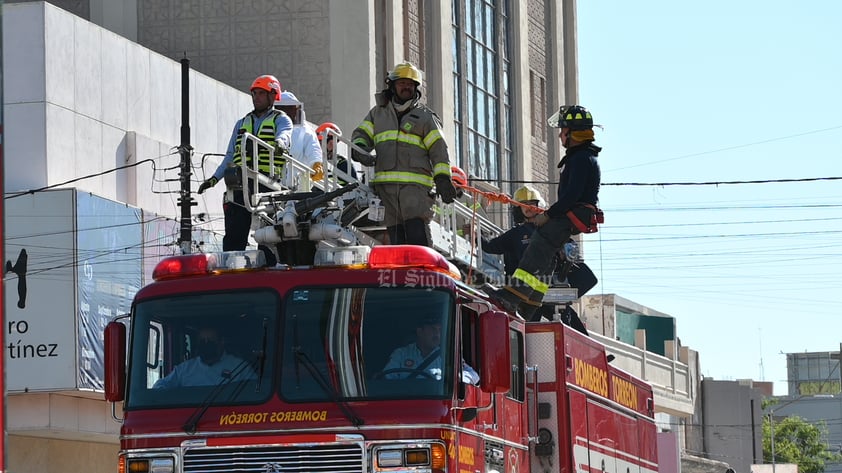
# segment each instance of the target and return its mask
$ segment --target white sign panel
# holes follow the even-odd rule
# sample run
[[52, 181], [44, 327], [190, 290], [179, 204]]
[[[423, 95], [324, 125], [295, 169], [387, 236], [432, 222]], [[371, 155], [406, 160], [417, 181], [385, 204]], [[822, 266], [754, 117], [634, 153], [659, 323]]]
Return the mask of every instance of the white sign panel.
[[5, 199], [5, 327], [5, 360], [7, 388], [9, 392], [62, 390], [76, 388], [76, 306], [74, 294], [75, 267], [74, 236], [74, 190], [61, 190], [12, 197]]

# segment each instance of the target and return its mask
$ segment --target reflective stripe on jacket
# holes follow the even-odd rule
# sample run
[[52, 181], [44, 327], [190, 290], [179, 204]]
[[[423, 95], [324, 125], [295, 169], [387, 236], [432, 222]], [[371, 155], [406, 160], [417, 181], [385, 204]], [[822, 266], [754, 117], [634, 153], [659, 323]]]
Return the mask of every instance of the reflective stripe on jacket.
[[369, 151], [374, 149], [377, 155], [373, 183], [417, 184], [429, 188], [433, 188], [433, 177], [440, 175], [450, 176], [450, 163], [446, 144], [443, 138], [439, 121], [435, 114], [424, 105], [416, 103], [399, 119], [394, 108], [381, 92], [377, 94], [377, 105], [371, 109], [363, 121], [353, 132], [352, 141], [358, 146]]
[[[238, 166], [242, 163], [242, 158], [243, 132], [247, 132], [256, 136], [270, 145], [277, 148], [276, 137], [276, 118], [283, 112], [274, 111], [261, 122], [259, 130], [255, 133], [253, 130], [254, 124], [254, 118], [252, 114], [247, 114], [242, 123], [241, 132], [237, 138], [233, 158], [233, 163]], [[260, 147], [258, 151], [258, 161], [257, 170], [262, 173], [270, 174], [270, 151], [266, 148]], [[285, 155], [281, 152], [276, 152], [274, 158], [275, 170], [275, 174], [279, 173], [281, 168], [285, 162]], [[253, 152], [247, 152], [246, 161], [248, 166], [253, 166], [252, 162]]]

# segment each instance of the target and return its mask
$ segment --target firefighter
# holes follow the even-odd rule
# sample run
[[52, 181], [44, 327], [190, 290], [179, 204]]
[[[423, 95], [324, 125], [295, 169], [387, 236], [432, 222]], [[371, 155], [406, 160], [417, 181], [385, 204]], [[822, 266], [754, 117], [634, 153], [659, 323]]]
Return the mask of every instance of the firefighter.
[[275, 108], [283, 111], [291, 118], [293, 125], [290, 150], [290, 155], [295, 159], [311, 168], [311, 179], [318, 181], [324, 177], [322, 150], [315, 132], [306, 121], [303, 105], [291, 91], [287, 90], [282, 92], [280, 100], [275, 103]]
[[594, 144], [593, 119], [591, 113], [582, 106], [575, 105], [562, 107], [547, 120], [550, 127], [560, 128], [559, 137], [566, 152], [559, 164], [560, 176], [557, 201], [545, 212], [536, 215], [528, 220], [537, 227], [523, 256], [508, 285], [490, 294], [503, 308], [512, 312], [518, 311], [526, 320], [530, 320], [538, 309], [549, 286], [555, 264], [554, 257], [573, 234], [595, 231], [594, 221], [600, 212], [597, 208], [600, 179], [600, 169], [596, 158], [602, 149]]
[[[504, 269], [507, 276], [511, 276], [515, 271], [529, 243], [532, 234], [536, 228], [534, 224], [526, 220], [536, 216], [535, 210], [513, 205], [511, 211], [515, 226], [502, 234], [490, 240], [482, 239], [482, 248], [484, 252], [492, 254], [502, 254], [504, 259]], [[545, 208], [545, 202], [538, 191], [529, 186], [523, 186], [515, 191], [512, 197], [517, 202], [536, 207]]]
[[[534, 218], [538, 213], [534, 209], [524, 208], [516, 205], [511, 208], [515, 226], [502, 234], [490, 240], [482, 240], [483, 251], [493, 254], [502, 254], [504, 258], [504, 269], [507, 276], [511, 277], [517, 269], [533, 234], [537, 227], [529, 220]], [[579, 262], [568, 267], [563, 262], [564, 255], [556, 254], [554, 258], [553, 272], [555, 276], [552, 280], [576, 288], [579, 298], [595, 286], [597, 280], [594, 274], [584, 262]], [[534, 207], [545, 208], [545, 203], [539, 192], [527, 185], [516, 190], [513, 195], [514, 201]], [[571, 307], [567, 305], [560, 314], [561, 320], [587, 336], [587, 331], [577, 314]], [[533, 315], [530, 321], [539, 321], [542, 317], [552, 320], [556, 310], [555, 304], [544, 304]]]
[[[338, 169], [349, 175], [354, 181], [358, 179], [354, 166], [349, 162], [345, 156], [339, 155], [336, 151], [335, 136], [341, 136], [343, 131], [335, 124], [331, 122], [326, 122], [317, 127], [316, 132], [319, 142], [323, 145], [327, 161], [331, 162]], [[338, 179], [339, 184], [344, 186], [349, 183], [342, 179]], [[329, 134], [328, 130], [334, 130]]]
[[431, 191], [435, 182], [435, 191], [445, 203], [452, 203], [457, 193], [451, 179], [451, 167], [438, 116], [425, 105], [420, 103], [422, 78], [420, 70], [409, 62], [397, 64], [386, 78], [386, 88], [375, 95], [376, 103], [352, 134], [352, 142], [362, 150], [376, 152], [376, 157], [353, 149], [351, 158], [366, 166], [374, 166], [374, 176], [371, 183], [385, 206], [385, 218], [383, 224], [387, 226], [390, 244], [413, 244], [427, 246], [431, 245], [429, 222], [432, 218], [434, 200]]
[[[280, 82], [272, 75], [262, 75], [255, 79], [250, 88], [254, 110], [236, 122], [223, 160], [212, 176], [201, 184], [198, 190], [199, 194], [216, 185], [223, 176], [227, 168], [240, 166], [244, 155], [250, 167], [254, 153], [243, 153], [242, 137], [245, 132], [251, 133], [276, 148], [275, 159], [275, 175], [279, 174], [284, 161], [284, 156], [291, 144], [292, 122], [284, 112], [274, 109], [273, 105], [280, 97], [282, 91]], [[240, 251], [246, 249], [252, 218], [251, 213], [245, 208], [242, 192], [233, 192], [233, 202], [224, 201], [223, 206], [225, 221], [225, 234], [223, 238], [223, 251]], [[270, 166], [269, 151], [261, 148], [257, 156], [257, 168], [259, 172], [269, 175], [271, 171]], [[249, 190], [254, 187], [248, 184]], [[261, 191], [266, 191], [261, 185]]]

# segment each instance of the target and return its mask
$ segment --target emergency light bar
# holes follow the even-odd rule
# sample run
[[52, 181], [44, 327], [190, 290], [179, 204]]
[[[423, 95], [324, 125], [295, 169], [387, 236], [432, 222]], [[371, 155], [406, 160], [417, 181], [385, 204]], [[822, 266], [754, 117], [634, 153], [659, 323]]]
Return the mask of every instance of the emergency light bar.
[[152, 276], [154, 281], [214, 273], [238, 271], [266, 267], [265, 254], [260, 250], [248, 250], [246, 251], [234, 251], [215, 253], [206, 253], [174, 256], [163, 259], [156, 265]]
[[372, 248], [369, 257], [369, 269], [406, 269], [417, 268], [430, 270], [446, 274], [461, 281], [461, 274], [457, 267], [432, 248], [414, 245], [380, 245]]
[[[434, 249], [422, 246], [410, 245], [379, 245], [370, 249], [362, 246], [334, 248], [322, 248], [317, 252], [314, 266], [340, 267], [362, 269], [368, 268], [373, 270], [392, 269], [425, 269], [445, 274], [457, 280], [461, 280], [461, 274], [458, 268]], [[258, 269], [266, 266], [265, 256], [262, 250], [246, 250], [173, 256], [165, 258], [156, 265], [152, 276], [155, 281], [219, 273]]]
[[330, 247], [320, 245], [317, 249], [314, 259], [314, 266], [335, 266], [364, 268], [368, 259], [370, 248], [366, 246]]

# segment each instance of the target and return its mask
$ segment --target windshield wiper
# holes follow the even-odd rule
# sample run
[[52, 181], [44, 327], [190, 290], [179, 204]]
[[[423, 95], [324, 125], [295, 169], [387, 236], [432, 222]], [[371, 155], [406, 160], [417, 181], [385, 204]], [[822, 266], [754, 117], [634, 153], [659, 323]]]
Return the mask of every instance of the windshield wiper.
[[[200, 406], [196, 409], [182, 426], [183, 430], [188, 434], [194, 434], [199, 422], [210, 406], [224, 390], [224, 389], [248, 369], [250, 362], [244, 359], [231, 371], [229, 375], [216, 384], [209, 394], [205, 398]], [[246, 383], [241, 382], [240, 386], [232, 393], [229, 399], [233, 400], [241, 393], [244, 388]], [[240, 381], [247, 381], [247, 379], [241, 379]]]
[[364, 423], [353, 411], [347, 402], [340, 400], [338, 392], [336, 390], [318, 369], [305, 353], [301, 350], [301, 346], [299, 341], [298, 318], [296, 315], [292, 315], [293, 321], [293, 344], [292, 351], [296, 361], [295, 370], [296, 382], [300, 385], [300, 369], [299, 365], [303, 364], [306, 369], [321, 388], [340, 409], [353, 426], [358, 427]]
[[295, 347], [293, 353], [297, 362], [301, 362], [317, 383], [330, 398], [340, 409], [353, 426], [358, 427], [364, 424], [363, 420], [358, 417], [347, 402], [340, 400], [338, 393], [332, 385], [327, 381], [323, 375], [309, 358], [299, 347]]
[[263, 333], [260, 352], [256, 353], [255, 354], [258, 360], [258, 365], [256, 387], [255, 392], [259, 392], [261, 388], [261, 384], [265, 370], [266, 355], [268, 334], [268, 319], [264, 317], [263, 320]]

